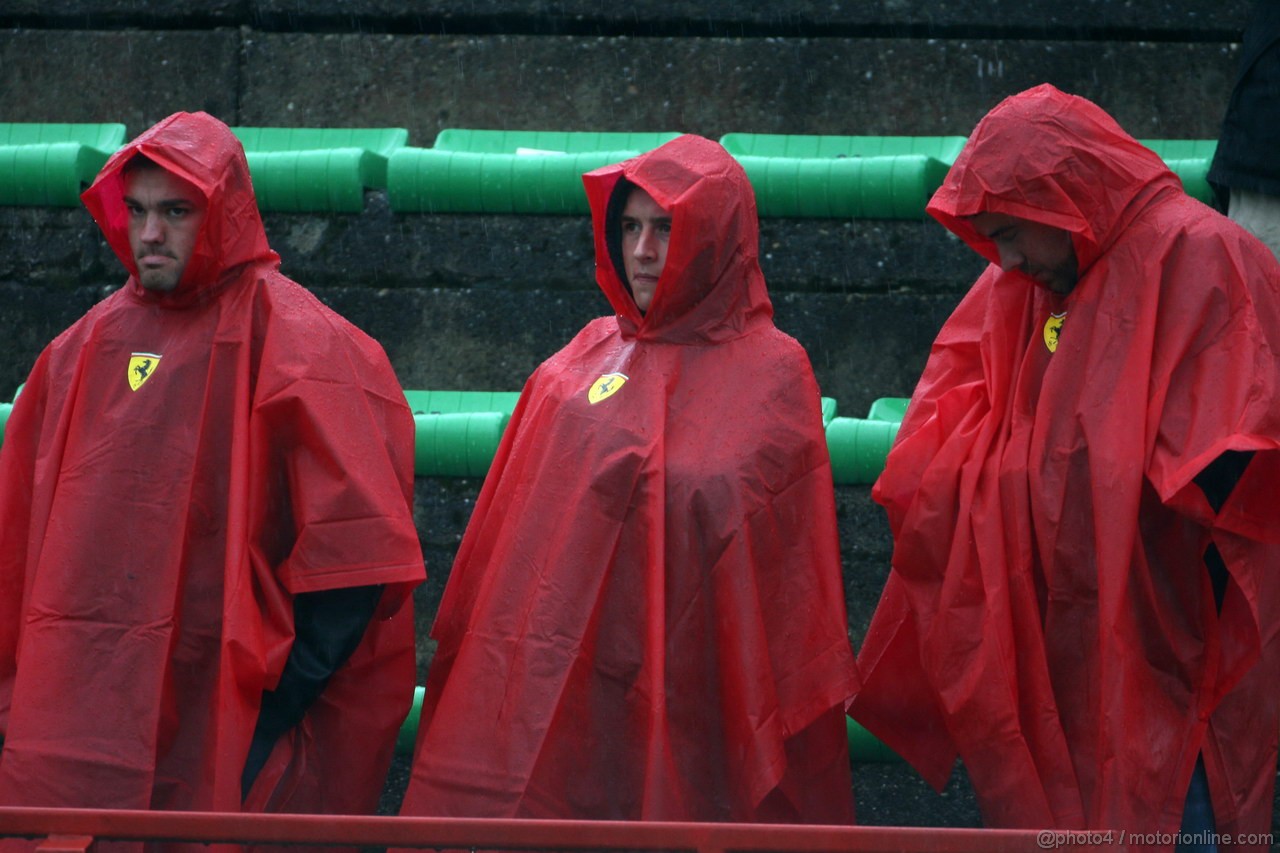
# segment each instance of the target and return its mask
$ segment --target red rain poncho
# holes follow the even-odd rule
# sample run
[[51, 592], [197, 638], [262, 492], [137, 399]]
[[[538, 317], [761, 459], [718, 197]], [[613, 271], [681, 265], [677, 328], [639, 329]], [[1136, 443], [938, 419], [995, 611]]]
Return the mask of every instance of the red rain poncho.
[[[963, 759], [989, 826], [1108, 829], [1176, 833], [1194, 763], [1203, 749], [1219, 832], [1268, 832], [1276, 761], [1280, 503], [1275, 500], [1280, 419], [1277, 349], [1280, 344], [1280, 269], [1261, 243], [1187, 195], [1161, 161], [1089, 102], [1044, 86], [1005, 100], [980, 123], [928, 210], [992, 263], [943, 327], [874, 494], [886, 508], [896, 541], [892, 572], [859, 658], [865, 685], [851, 712], [941, 787], [957, 753]], [[964, 218], [981, 210], [1008, 214], [1070, 231], [1081, 275], [1070, 296], [1057, 296], [1018, 271], [1001, 271], [995, 246]], [[1193, 477], [1227, 450], [1257, 451], [1225, 504], [1216, 515]], [[1219, 549], [1231, 577], [1218, 615], [1203, 557], [1211, 542]]]
[[[414, 659], [409, 591], [425, 574], [411, 513], [413, 420], [381, 347], [278, 272], [278, 258], [268, 247], [240, 145], [224, 124], [204, 114], [175, 114], [112, 156], [83, 199], [132, 278], [44, 350], [11, 414], [0, 458], [0, 724], [4, 733], [0, 799], [3, 804], [239, 811], [241, 777], [263, 690], [273, 688], [291, 648], [294, 594], [362, 585], [388, 585], [360, 646], [298, 726], [281, 738], [245, 803], [252, 810], [352, 812], [375, 809], [398, 729], [412, 699]], [[196, 249], [177, 288], [169, 295], [143, 290], [129, 245], [121, 168], [138, 151], [200, 188], [209, 203]], [[129, 381], [132, 358], [141, 352], [156, 360], [148, 378], [134, 390]]]
[[[857, 685], [847, 631], [831, 478], [815, 379], [800, 345], [777, 330], [757, 258], [758, 229], [753, 195], [743, 170], [718, 144], [687, 135], [643, 156], [584, 176], [595, 227], [598, 281], [617, 314], [594, 321], [530, 376], [487, 478], [456, 560], [433, 631], [439, 645], [429, 676], [414, 771], [401, 814], [636, 819], [851, 821], [853, 805], [841, 704]], [[611, 193], [624, 174], [673, 216], [669, 252], [651, 309], [642, 317], [610, 259], [605, 223]], [[603, 384], [614, 393], [592, 403]]]

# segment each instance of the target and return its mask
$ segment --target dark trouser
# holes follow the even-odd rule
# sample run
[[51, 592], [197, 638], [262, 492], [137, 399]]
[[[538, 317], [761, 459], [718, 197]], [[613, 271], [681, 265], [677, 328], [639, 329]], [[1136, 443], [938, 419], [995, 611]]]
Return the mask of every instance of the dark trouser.
[[1176, 848], [1179, 853], [1217, 853], [1215, 821], [1203, 759], [1197, 759], [1187, 794], [1180, 831], [1183, 840]]

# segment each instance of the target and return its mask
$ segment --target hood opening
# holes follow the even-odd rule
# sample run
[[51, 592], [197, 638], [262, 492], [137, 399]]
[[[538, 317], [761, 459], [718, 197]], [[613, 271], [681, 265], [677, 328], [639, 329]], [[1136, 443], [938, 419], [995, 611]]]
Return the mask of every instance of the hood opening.
[[612, 191], [605, 212], [605, 238], [610, 258], [617, 276], [634, 302], [634, 295], [626, 271], [625, 260], [623, 256], [621, 228], [621, 216], [631, 192], [639, 186], [625, 177], [619, 177]]

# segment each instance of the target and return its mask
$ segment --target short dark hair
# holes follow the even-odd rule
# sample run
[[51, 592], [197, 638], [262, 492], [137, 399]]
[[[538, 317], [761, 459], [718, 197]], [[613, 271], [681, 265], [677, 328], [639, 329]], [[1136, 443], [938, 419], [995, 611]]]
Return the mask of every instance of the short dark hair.
[[605, 236], [610, 258], [619, 278], [630, 293], [631, 286], [626, 274], [626, 268], [622, 248], [622, 237], [621, 220], [623, 211], [632, 192], [637, 188], [637, 184], [624, 177], [620, 177], [611, 194], [606, 208], [605, 223]]
[[159, 169], [164, 169], [161, 165], [145, 154], [138, 152], [127, 160], [121, 170], [122, 174], [130, 174], [137, 171]]

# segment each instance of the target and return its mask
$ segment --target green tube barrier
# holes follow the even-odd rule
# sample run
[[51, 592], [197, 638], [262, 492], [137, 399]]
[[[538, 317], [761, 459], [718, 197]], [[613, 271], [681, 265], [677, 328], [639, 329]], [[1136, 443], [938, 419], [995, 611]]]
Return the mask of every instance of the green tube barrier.
[[399, 731], [396, 744], [396, 752], [402, 755], [409, 755], [413, 753], [423, 702], [425, 689], [422, 685], [415, 688], [413, 701], [410, 710]]
[[50, 123], [0, 122], [0, 205], [51, 206], [80, 207], [79, 193], [96, 175], [110, 154], [123, 144], [126, 128], [123, 123]]
[[246, 152], [258, 205], [263, 210], [294, 212], [310, 211], [356, 213], [363, 211], [365, 188], [377, 186], [377, 161], [385, 159], [359, 148], [333, 148], [333, 149], [266, 152]]
[[466, 412], [445, 414], [414, 414], [416, 430], [415, 443], [415, 473], [420, 476], [471, 477], [486, 475], [509, 417], [506, 412]]
[[897, 434], [899, 424], [892, 422], [836, 417], [826, 431], [834, 482], [841, 485], [873, 483], [883, 470], [887, 455]]
[[1213, 158], [1174, 159], [1167, 160], [1166, 164], [1178, 177], [1181, 181], [1185, 192], [1192, 197], [1206, 204], [1212, 204], [1214, 193], [1206, 178]]
[[737, 156], [754, 188], [759, 215], [770, 217], [795, 217], [917, 219], [924, 217], [927, 200], [945, 177], [949, 165], [940, 160], [920, 153], [891, 156], [812, 158]]
[[2, 447], [6, 424], [12, 410], [12, 404], [6, 403], [0, 403], [0, 445]]
[[605, 151], [649, 151], [679, 136], [678, 132], [511, 130], [456, 128], [445, 128], [438, 133], [431, 148], [441, 151], [462, 151], [484, 154], [515, 154], [520, 148], [569, 154]]
[[[888, 763], [901, 760], [899, 756], [857, 722], [846, 716], [846, 728], [849, 756], [851, 761], [857, 763]], [[425, 690], [424, 686], [416, 686], [411, 708], [398, 733], [396, 745], [396, 752], [401, 755], [413, 755], [419, 725]]]
[[57, 142], [44, 144], [0, 145], [0, 205], [45, 206], [75, 207], [80, 205], [80, 193], [107, 161], [108, 152], [75, 142]]
[[875, 400], [869, 410], [867, 420], [873, 420], [886, 421], [901, 424], [911, 398], [899, 397], [887, 397]]
[[823, 426], [824, 430], [828, 427], [830, 423], [836, 416], [838, 412], [838, 403], [834, 398], [826, 397], [821, 397], [820, 400]]
[[892, 156], [914, 154], [930, 156], [949, 164], [954, 162], [967, 140], [965, 136], [873, 136], [851, 135], [772, 134], [731, 132], [723, 135], [719, 140], [728, 152], [736, 157], [740, 155], [789, 158], [828, 158]]
[[525, 154], [476, 153], [405, 147], [393, 153], [388, 170], [388, 194], [392, 209], [397, 212], [472, 213], [587, 214], [588, 206], [582, 180], [585, 172], [636, 156], [638, 151], [600, 151], [572, 154], [549, 153]]
[[1180, 179], [1187, 194], [1207, 204], [1213, 204], [1213, 192], [1207, 180], [1207, 175], [1217, 147], [1217, 139], [1139, 139], [1140, 143], [1153, 150]]
[[466, 412], [498, 412], [513, 413], [521, 392], [498, 391], [420, 390], [406, 389], [404, 393], [408, 404], [414, 414], [440, 414]]

